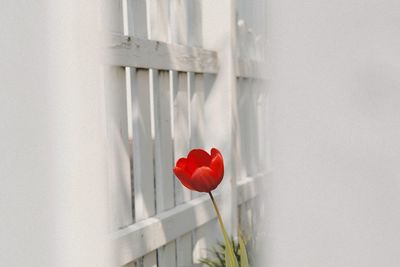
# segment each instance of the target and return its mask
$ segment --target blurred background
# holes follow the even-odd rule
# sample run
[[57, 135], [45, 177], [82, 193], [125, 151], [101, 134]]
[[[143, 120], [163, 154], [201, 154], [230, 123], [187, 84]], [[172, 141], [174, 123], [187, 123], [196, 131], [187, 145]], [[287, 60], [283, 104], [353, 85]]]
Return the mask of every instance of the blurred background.
[[385, 0], [375, 1], [313, 1], [267, 0], [267, 72], [271, 78], [270, 91], [273, 171], [265, 187], [265, 208], [267, 215], [266, 229], [265, 266], [400, 266], [399, 244], [400, 163], [400, 89], [400, 5], [398, 1]]

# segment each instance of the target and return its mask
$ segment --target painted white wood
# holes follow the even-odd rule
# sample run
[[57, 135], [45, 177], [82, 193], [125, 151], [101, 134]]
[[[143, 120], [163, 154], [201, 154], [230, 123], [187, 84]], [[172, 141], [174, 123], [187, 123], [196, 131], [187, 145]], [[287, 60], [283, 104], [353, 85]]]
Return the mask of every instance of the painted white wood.
[[257, 125], [257, 156], [258, 172], [262, 172], [265, 167], [265, 146], [266, 142], [265, 123], [266, 125], [265, 117], [266, 112], [264, 108], [266, 104], [265, 100], [266, 98], [266, 92], [263, 81], [256, 80], [254, 85], [258, 95], [255, 96], [257, 119], [256, 123]]
[[[200, 148], [204, 149], [204, 133], [205, 129], [204, 114], [204, 79], [203, 74], [188, 73], [189, 80], [190, 102], [190, 148]], [[202, 193], [196, 192], [192, 192], [192, 198], [198, 197]]]
[[247, 26], [245, 21], [240, 17], [239, 17], [236, 23], [236, 40], [237, 38], [236, 47], [236, 52], [237, 52], [236, 56], [240, 58], [248, 58], [248, 51], [246, 45], [246, 40]]
[[264, 74], [261, 71], [265, 69], [263, 65], [265, 64], [260, 61], [257, 61], [248, 59], [238, 58], [236, 62], [235, 69], [237, 78], [238, 77], [242, 77], [258, 79], [266, 79]]
[[174, 178], [172, 170], [174, 165], [173, 158], [173, 149], [171, 113], [170, 96], [171, 92], [169, 78], [169, 72], [163, 71], [153, 71], [154, 100], [155, 128], [155, 148], [156, 194], [157, 211], [163, 211], [174, 206]]
[[131, 70], [132, 92], [132, 105], [133, 131], [134, 177], [135, 212], [135, 218], [137, 222], [155, 214], [154, 178], [153, 165], [153, 142], [151, 134], [150, 101], [149, 78], [149, 74], [148, 70], [136, 69]]
[[111, 229], [115, 230], [133, 223], [132, 210], [131, 179], [129, 152], [130, 150], [128, 140], [127, 105], [125, 81], [125, 72], [124, 68], [111, 67], [106, 69], [106, 80], [105, 93], [107, 124], [108, 154], [109, 185], [111, 221]]
[[[154, 106], [155, 134], [155, 169], [156, 183], [155, 187], [156, 191], [156, 207], [157, 213], [170, 209], [175, 205], [174, 196], [174, 178], [172, 170], [174, 164], [173, 159], [173, 150], [172, 129], [171, 112], [172, 106], [170, 101], [172, 93], [170, 85], [170, 75], [169, 71], [163, 70], [158, 70], [152, 69], [152, 79]], [[149, 7], [149, 38], [153, 40], [167, 42], [169, 37], [169, 25], [168, 21], [169, 7], [167, 0], [162, 0], [154, 1], [148, 1]], [[157, 250], [158, 267], [163, 267], [176, 266], [176, 252], [175, 241], [170, 242]]]
[[[172, 81], [174, 92], [174, 138], [175, 146], [174, 153], [175, 161], [184, 156], [185, 158], [190, 149], [191, 120], [190, 97], [189, 77], [190, 73], [177, 72], [172, 71]], [[170, 0], [170, 16], [171, 42], [175, 44], [195, 46], [196, 41], [194, 37], [194, 28], [189, 34], [189, 21], [196, 20], [193, 15], [194, 11], [189, 8], [193, 1], [177, 0]], [[190, 232], [183, 237], [176, 239], [177, 253], [177, 262], [178, 266], [192, 266], [192, 236]], [[175, 182], [176, 187], [175, 194], [177, 204], [190, 200], [195, 193], [190, 191], [186, 188], [176, 179]], [[218, 64], [216, 53], [213, 64], [217, 69]], [[185, 69], [186, 72], [195, 71], [194, 69]], [[198, 14], [202, 10], [197, 10]]]
[[[175, 162], [182, 157], [186, 157], [190, 147], [190, 91], [188, 74], [187, 72], [192, 70], [185, 69], [184, 72], [172, 72], [173, 99], [174, 107], [174, 156]], [[188, 14], [187, 1], [181, 0], [170, 0], [170, 21], [171, 43], [185, 46], [188, 45]], [[176, 204], [178, 204], [191, 199], [191, 192], [187, 189], [176, 179], [176, 189], [175, 193], [176, 197]]]
[[177, 267], [184, 267], [191, 266], [193, 261], [192, 258], [192, 233], [190, 232], [183, 235], [182, 235], [176, 239], [177, 262]]
[[252, 28], [248, 28], [247, 30], [246, 37], [247, 42], [248, 58], [251, 60], [257, 60], [256, 53], [256, 35], [253, 29]]
[[[235, 142], [236, 134], [233, 123], [235, 114], [234, 110], [236, 102], [236, 85], [234, 64], [235, 58], [236, 27], [235, 26], [235, 1], [231, 0], [223, 0], [217, 1], [207, 0], [203, 0], [202, 5], [203, 19], [202, 23], [203, 41], [203, 48], [217, 51], [220, 68], [206, 101], [205, 115], [207, 126], [213, 131], [208, 131], [205, 137], [207, 141], [206, 146], [215, 146], [219, 147], [224, 156], [225, 164], [225, 177], [219, 189], [224, 195], [221, 207], [221, 212], [227, 219], [225, 222], [228, 233], [236, 233], [237, 218], [235, 185], [237, 179], [236, 174], [233, 170], [236, 163], [233, 156], [236, 152]], [[216, 107], [218, 107], [218, 112], [214, 112]]]
[[216, 52], [199, 48], [167, 43], [163, 42], [143, 39], [133, 36], [111, 35], [108, 39], [108, 50], [106, 56], [106, 63], [118, 66], [125, 66], [141, 68], [152, 68], [166, 70], [187, 71], [205, 73], [216, 73], [218, 70], [218, 64]]
[[[174, 178], [172, 170], [173, 166], [173, 150], [171, 112], [171, 93], [169, 77], [169, 72], [165, 71], [159, 71], [153, 70], [153, 74], [155, 121], [155, 160], [156, 182], [156, 204], [157, 212], [163, 211], [171, 208], [175, 205], [174, 194], [175, 190], [174, 183]], [[176, 259], [175, 250], [175, 243], [173, 240], [171, 243], [158, 250], [158, 258], [159, 266], [173, 266], [177, 265], [172, 261]]]
[[[201, 74], [193, 74], [190, 76], [191, 80], [190, 86], [192, 86], [190, 91], [191, 95], [191, 146], [193, 148], [201, 148], [205, 149], [204, 138], [205, 125], [204, 118], [204, 76]], [[199, 196], [198, 192], [193, 192], [196, 193], [191, 196], [193, 197], [197, 197]]]
[[[238, 103], [239, 117], [240, 129], [241, 151], [241, 159], [243, 166], [244, 175], [250, 175], [251, 171], [252, 160], [251, 147], [250, 143], [251, 141], [251, 134], [249, 130], [251, 126], [251, 121], [248, 120], [251, 116], [250, 112], [249, 114], [251, 94], [250, 88], [248, 88], [249, 83], [247, 78], [238, 78]], [[243, 172], [242, 175], [239, 179], [243, 179]]]
[[217, 245], [217, 241], [222, 241], [223, 237], [219, 228], [218, 220], [216, 218], [211, 220], [205, 224], [195, 229], [193, 236], [193, 261], [195, 264], [199, 263], [199, 260], [208, 256], [213, 257], [208, 250]]
[[151, 251], [153, 252], [150, 252], [146, 255], [143, 257], [142, 262], [142, 267], [157, 267], [157, 255], [156, 251]]
[[[130, 162], [130, 150], [128, 136], [127, 100], [125, 78], [125, 69], [121, 67], [110, 67], [108, 66], [104, 68], [104, 76], [105, 84], [104, 88], [105, 100], [105, 110], [106, 118], [108, 159], [107, 159], [109, 191], [110, 229], [115, 230], [133, 223], [132, 206]], [[114, 1], [115, 2], [107, 1], [106, 5], [109, 10], [106, 17], [106, 26], [110, 32], [121, 34], [123, 32], [122, 15], [122, 2]]]
[[[176, 246], [175, 241], [172, 241], [163, 246], [157, 250], [158, 258], [158, 267], [166, 267], [177, 266], [176, 259]], [[180, 253], [179, 250], [178, 253]]]
[[[198, 198], [188, 201], [169, 210], [158, 214], [154, 216], [138, 222], [118, 231], [113, 234], [115, 252], [119, 257], [119, 263], [122, 265], [130, 262], [156, 249], [212, 220], [216, 218], [209, 195], [205, 194]], [[238, 205], [254, 197], [261, 192], [259, 184], [262, 176], [249, 177], [237, 184], [238, 200]], [[221, 193], [215, 193], [215, 197], [220, 206], [221, 203]], [[178, 241], [176, 246], [180, 247]]]
[[[161, 70], [152, 70], [154, 103], [155, 129], [155, 157], [156, 179], [156, 205], [158, 213], [171, 208], [175, 205], [174, 192], [174, 178], [172, 170], [173, 166], [173, 150], [172, 133], [171, 110], [171, 95], [170, 78], [169, 71]], [[158, 1], [149, 1], [149, 14], [150, 20], [149, 35], [152, 40], [167, 42], [169, 37], [169, 27], [168, 18], [169, 8], [167, 0], [162, 0]], [[161, 267], [176, 266], [176, 254], [175, 241], [172, 241], [157, 250], [158, 266]]]
[[186, 1], [187, 9], [187, 16], [189, 19], [187, 20], [188, 26], [188, 32], [187, 41], [189, 46], [200, 47], [202, 46], [203, 39], [203, 35], [202, 18], [203, 17], [202, 6], [201, 0], [189, 0], [191, 1]]
[[272, 171], [271, 150], [272, 152], [271, 144], [272, 140], [271, 139], [271, 135], [272, 129], [270, 128], [272, 124], [271, 121], [271, 107], [272, 109], [270, 102], [270, 91], [269, 93], [270, 84], [267, 80], [263, 84], [263, 88], [267, 88], [266, 89], [263, 94], [263, 104], [262, 113], [264, 114], [264, 118], [262, 123], [261, 125], [263, 128], [263, 135], [265, 139], [263, 146], [264, 150], [262, 154], [263, 155], [262, 160], [262, 166], [264, 166], [265, 173], [266, 172], [270, 172]]
[[[254, 79], [246, 79], [246, 86], [248, 93], [247, 114], [246, 114], [248, 122], [247, 128], [249, 132], [249, 138], [248, 142], [249, 148], [249, 156], [248, 154], [249, 162], [249, 169], [247, 174], [251, 176], [257, 174], [258, 170], [258, 149], [259, 149], [257, 141], [258, 141], [258, 136], [257, 111], [257, 104], [258, 92], [255, 86], [256, 83]], [[250, 121], [249, 118], [253, 118]]]
[[249, 124], [247, 130], [250, 134], [249, 138], [250, 154], [248, 155], [250, 160], [249, 163], [249, 171], [248, 175], [252, 176], [256, 174], [259, 170], [259, 156], [258, 158], [259, 150], [258, 138], [259, 134], [259, 126], [257, 122], [258, 110], [257, 103], [259, 92], [257, 89], [257, 82], [253, 79], [247, 79], [246, 83], [248, 84], [246, 86], [249, 91], [249, 101], [247, 106], [247, 110], [248, 114], [247, 115]]
[[147, 10], [147, 1], [141, 0], [126, 0], [127, 2], [127, 13], [128, 19], [127, 17], [128, 25], [128, 33], [129, 35], [133, 35], [139, 38], [146, 39], [148, 38], [148, 33]]
[[[155, 214], [155, 191], [153, 155], [153, 141], [151, 131], [150, 92], [149, 83], [149, 71], [141, 69], [131, 69], [132, 91], [132, 105], [133, 129], [134, 179], [135, 216], [136, 222], [147, 218]], [[146, 259], [149, 257], [157, 258], [155, 253], [144, 256], [143, 264], [148, 261], [150, 265], [142, 265], [145, 266], [150, 266], [153, 261], [157, 259]]]
[[137, 261], [133, 261], [131, 262], [126, 264], [121, 267], [138, 267]]
[[[189, 137], [190, 133], [189, 124], [189, 94], [188, 89], [187, 74], [179, 72], [180, 73], [172, 73], [173, 77], [172, 78], [174, 109], [174, 126], [173, 124], [174, 132], [174, 162], [176, 162], [180, 157], [186, 157], [189, 150]], [[182, 203], [191, 199], [191, 192], [179, 182], [179, 180], [175, 179], [175, 200], [176, 204]]]
[[[197, 148], [205, 149], [204, 144], [204, 75], [199, 73], [188, 72], [188, 83], [190, 95], [190, 149]], [[187, 16], [191, 19], [187, 21], [190, 32], [187, 40], [189, 45], [194, 46], [201, 47], [202, 43], [202, 9], [201, 2], [197, 0], [188, 1], [186, 6], [188, 15]], [[201, 194], [195, 191], [191, 193], [193, 198], [200, 196]]]
[[169, 27], [169, 0], [148, 0], [147, 3], [148, 3], [149, 25], [149, 39], [157, 41], [168, 42], [170, 34]]
[[187, 45], [188, 43], [189, 30], [188, 25], [188, 8], [187, 6], [189, 1], [185, 0], [170, 0], [170, 11], [171, 17], [170, 15], [171, 33], [171, 39], [173, 43]]
[[258, 115], [260, 111], [258, 105], [260, 93], [258, 86], [259, 83], [255, 79], [241, 78], [239, 80], [240, 89], [239, 87], [238, 92], [240, 96], [238, 106], [240, 110], [240, 121], [242, 157], [242, 160], [245, 164], [246, 174], [251, 176], [257, 173], [260, 169], [260, 159], [259, 155], [260, 151], [260, 128]]
[[215, 217], [215, 214], [208, 196], [204, 195], [203, 197], [195, 199], [152, 217], [132, 225], [115, 233], [116, 251], [120, 256], [120, 263], [123, 264], [129, 262], [158, 248], [184, 234], [189, 232], [204, 223]]
[[238, 181], [244, 177], [246, 176], [246, 172], [245, 151], [244, 143], [243, 122], [243, 114], [242, 109], [243, 103], [243, 99], [242, 95], [244, 91], [241, 89], [242, 85], [241, 86], [242, 80], [244, 78], [237, 77], [236, 82], [237, 97], [237, 101], [236, 105], [238, 114], [237, 131], [238, 135], [239, 143], [238, 145], [240, 154], [238, 155], [240, 164], [240, 166], [238, 170], [239, 178], [238, 176]]
[[262, 181], [266, 174], [261, 174], [261, 173], [256, 176], [252, 177], [247, 177], [238, 181], [237, 186], [237, 198], [238, 204], [243, 203], [248, 200], [253, 198], [261, 192], [262, 192], [262, 185], [263, 187]]
[[[125, 33], [130, 35], [113, 34], [108, 42], [107, 62], [114, 66], [124, 66], [131, 67], [128, 72], [131, 90], [134, 176], [135, 223], [115, 233], [115, 251], [119, 258], [120, 264], [139, 264], [138, 266], [171, 266], [190, 266], [194, 258], [201, 256], [202, 247], [210, 247], [219, 233], [211, 203], [204, 194], [192, 193], [182, 185], [172, 174], [172, 167], [176, 160], [186, 155], [191, 148], [214, 146], [221, 148], [226, 160], [226, 166], [231, 166], [240, 160], [235, 153], [239, 151], [235, 142], [239, 126], [235, 124], [237, 97], [235, 77], [261, 78], [258, 67], [261, 63], [244, 57], [237, 60], [234, 55], [235, 47], [234, 21], [232, 0], [226, 0], [216, 5], [226, 8], [229, 15], [224, 14], [222, 28], [210, 30], [209, 20], [219, 17], [216, 12], [210, 12], [211, 1], [162, 0], [158, 1], [126, 0], [126, 28]], [[225, 186], [232, 186], [222, 192], [226, 196], [221, 206], [223, 216], [229, 216], [226, 221], [228, 228], [235, 229], [236, 205], [248, 200], [257, 195], [257, 188], [254, 178], [239, 179], [243, 175], [234, 170], [234, 167], [226, 167]], [[223, 45], [209, 40], [228, 33], [229, 42]], [[246, 103], [254, 103], [254, 109], [258, 110], [256, 96], [247, 90]], [[257, 112], [247, 108], [244, 116], [247, 120], [253, 114], [255, 119], [252, 123], [257, 124]], [[259, 135], [249, 135], [248, 138], [256, 138], [247, 149], [254, 152]], [[221, 108], [218, 119], [211, 108], [217, 106]], [[216, 130], [225, 129], [216, 133], [210, 134], [206, 125]], [[249, 79], [245, 79], [245, 87], [250, 90]], [[201, 48], [203, 40], [210, 50]], [[219, 71], [218, 60], [223, 63], [223, 68]], [[215, 51], [219, 51], [223, 57], [218, 58]], [[216, 192], [217, 198], [221, 198], [220, 193]], [[203, 15], [208, 21], [204, 23]], [[152, 121], [154, 129], [152, 138]], [[250, 173], [256, 174], [256, 169]]]
[[103, 0], [102, 5], [102, 11], [103, 19], [100, 21], [103, 23], [102, 25], [107, 33], [118, 34], [122, 34], [124, 29], [123, 24], [123, 10], [122, 1]]
[[[149, 69], [130, 68], [130, 74], [132, 97], [133, 137], [134, 187], [135, 209], [135, 216], [136, 222], [143, 220], [155, 214], [156, 210], [156, 203], [154, 173], [154, 165], [153, 163], [154, 157], [152, 129], [152, 112], [151, 101], [150, 74]], [[147, 2], [140, 0], [127, 0], [127, 9], [128, 33], [144, 39], [148, 39], [148, 23]], [[138, 262], [141, 267], [152, 267], [157, 265], [157, 256], [156, 251], [149, 252]], [[125, 65], [129, 67], [141, 67], [139, 66]]]
[[251, 228], [251, 222], [249, 218], [249, 210], [251, 210], [251, 204], [248, 203], [252, 202], [250, 200], [238, 206], [239, 212], [239, 222], [240, 230], [245, 237], [246, 237], [250, 236], [251, 232], [250, 226]]

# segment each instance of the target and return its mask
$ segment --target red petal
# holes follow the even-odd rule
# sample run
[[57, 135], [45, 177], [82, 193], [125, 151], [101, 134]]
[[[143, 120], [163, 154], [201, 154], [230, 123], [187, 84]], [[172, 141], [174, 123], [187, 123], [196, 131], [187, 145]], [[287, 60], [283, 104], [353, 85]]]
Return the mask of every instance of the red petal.
[[214, 171], [208, 167], [201, 167], [197, 169], [196, 169], [191, 178], [191, 183], [194, 189], [195, 190], [201, 192], [209, 192], [216, 188], [219, 183], [216, 182], [216, 175]]
[[193, 149], [188, 155], [186, 168], [190, 174], [194, 174], [192, 173], [198, 168], [205, 166], [209, 167], [211, 160], [211, 156], [205, 151], [201, 149]]
[[216, 149], [214, 147], [211, 151], [211, 155], [212, 159], [211, 161], [210, 168], [216, 173], [216, 177], [218, 184], [220, 183], [223, 177], [224, 173], [224, 166], [222, 154]]
[[195, 190], [194, 189], [190, 181], [191, 179], [190, 175], [184, 168], [176, 167], [173, 169], [174, 173], [183, 185], [187, 188], [191, 190]]
[[185, 168], [187, 163], [187, 159], [185, 158], [181, 158], [177, 161], [176, 166], [181, 168]]
[[217, 155], [221, 155], [222, 158], [222, 155], [218, 149], [214, 148], [212, 148], [211, 151], [211, 158], [213, 158]]

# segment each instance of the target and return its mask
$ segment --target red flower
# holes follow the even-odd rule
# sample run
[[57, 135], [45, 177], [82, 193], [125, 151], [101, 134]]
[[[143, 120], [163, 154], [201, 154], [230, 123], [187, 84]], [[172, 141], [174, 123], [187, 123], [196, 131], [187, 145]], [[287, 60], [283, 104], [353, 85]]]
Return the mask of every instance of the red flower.
[[219, 185], [222, 180], [224, 173], [223, 157], [217, 149], [213, 148], [211, 150], [211, 155], [205, 151], [201, 149], [194, 149], [188, 154], [187, 158], [181, 158], [177, 161], [176, 166], [173, 170], [175, 174], [184, 186], [191, 190], [202, 192], [209, 192], [215, 189]]

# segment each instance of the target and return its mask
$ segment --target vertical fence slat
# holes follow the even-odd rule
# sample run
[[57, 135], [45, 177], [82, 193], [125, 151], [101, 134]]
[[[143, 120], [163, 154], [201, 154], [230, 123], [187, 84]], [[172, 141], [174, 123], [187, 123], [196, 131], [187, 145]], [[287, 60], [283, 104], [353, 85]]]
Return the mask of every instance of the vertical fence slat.
[[148, 7], [149, 13], [149, 31], [150, 29], [149, 35], [149, 39], [154, 40], [165, 42], [168, 42], [169, 38], [169, 9], [168, 0], [148, 0], [149, 9]]
[[[134, 187], [135, 209], [135, 214], [136, 222], [145, 219], [155, 214], [155, 194], [154, 169], [153, 140], [151, 131], [150, 76], [148, 69], [138, 69], [130, 68], [132, 95], [133, 138], [134, 172]], [[147, 8], [146, 1], [138, 0], [127, 0], [128, 29], [128, 33], [141, 38], [148, 38], [147, 25]], [[156, 266], [157, 262], [157, 255], [155, 250], [142, 258], [139, 262], [141, 266], [146, 267]]]
[[[150, 92], [149, 77], [149, 71], [142, 69], [131, 69], [132, 93], [132, 106], [133, 126], [134, 176], [135, 217], [137, 222], [155, 214], [154, 172], [153, 159], [153, 142], [151, 132]], [[156, 252], [152, 252], [145, 256], [143, 260], [143, 267], [152, 266], [152, 262], [156, 260]], [[149, 265], [144, 264], [149, 263]]]
[[169, 72], [165, 71], [154, 71], [153, 83], [154, 87], [155, 133], [155, 150], [156, 182], [157, 213], [172, 208], [174, 205], [174, 179], [172, 171], [173, 165], [173, 145], [171, 132], [172, 132], [171, 128], [172, 124], [171, 119], [170, 92]]
[[254, 83], [255, 95], [254, 97], [256, 117], [257, 118], [256, 122], [257, 130], [256, 142], [257, 154], [257, 172], [259, 173], [262, 171], [263, 167], [263, 143], [265, 143], [265, 136], [263, 132], [263, 119], [265, 116], [263, 112], [263, 99], [264, 99], [263, 95], [263, 91], [261, 85], [262, 85], [260, 81], [255, 81]]
[[130, 35], [134, 35], [141, 38], [147, 38], [148, 36], [147, 21], [147, 2], [144, 0], [126, 0], [127, 2], [127, 11], [128, 19], [127, 17], [128, 25], [128, 32]]
[[[157, 213], [171, 208], [175, 205], [174, 196], [174, 179], [172, 171], [173, 165], [173, 145], [171, 131], [171, 110], [170, 95], [171, 91], [168, 71], [159, 71], [153, 70], [153, 74], [155, 121], [155, 149], [156, 183], [156, 193]], [[158, 250], [158, 257], [159, 267], [165, 266], [166, 267], [175, 265], [176, 264], [171, 265], [169, 264], [175, 261], [175, 242], [172, 241]]]
[[253, 176], [257, 173], [258, 169], [258, 146], [257, 142], [258, 138], [258, 127], [256, 117], [257, 119], [257, 91], [254, 87], [254, 79], [246, 79], [246, 88], [249, 92], [249, 96], [247, 106], [247, 112], [246, 117], [247, 115], [248, 128], [246, 129], [251, 129], [251, 131], [248, 131], [250, 136], [248, 140], [249, 142], [249, 146], [250, 150], [248, 155], [250, 159], [249, 164], [249, 171], [250, 171], [249, 175]]
[[[190, 95], [188, 86], [187, 73], [172, 71], [172, 78], [174, 110], [174, 160], [176, 161], [181, 157], [186, 156], [189, 149], [190, 124], [189, 123], [190, 118], [189, 101]], [[188, 42], [187, 4], [185, 0], [170, 0], [170, 18], [171, 40], [172, 43], [186, 45]], [[176, 204], [179, 204], [191, 199], [190, 192], [178, 182], [176, 182]]]
[[[134, 186], [135, 204], [135, 219], [139, 221], [155, 214], [154, 178], [153, 153], [153, 141], [151, 131], [150, 83], [149, 72], [147, 69], [139, 69], [131, 68], [130, 72], [132, 108], [133, 129], [132, 130], [133, 135], [134, 177]], [[147, 27], [146, 8], [145, 1], [135, 0], [127, 0], [128, 22], [128, 33], [144, 38], [147, 38]]]
[[[189, 96], [187, 82], [187, 74], [180, 72], [178, 73], [173, 73], [174, 106], [174, 159], [175, 163], [180, 157], [186, 157], [189, 149], [189, 102], [188, 98]], [[180, 204], [191, 199], [190, 191], [179, 182], [175, 178], [175, 198], [176, 204]]]
[[151, 134], [150, 92], [149, 81], [149, 71], [141, 69], [131, 69], [132, 93], [132, 102], [133, 132], [134, 177], [135, 211], [136, 222], [149, 217], [155, 214], [154, 178], [153, 165], [153, 142]]
[[[189, 147], [189, 102], [189, 91], [187, 79], [187, 73], [177, 72], [172, 72], [173, 77], [174, 103], [174, 140], [175, 148], [174, 146], [175, 161], [181, 157], [187, 154]], [[186, 45], [188, 40], [187, 14], [186, 1], [182, 0], [170, 0], [170, 9], [171, 41], [176, 44]], [[180, 183], [176, 183], [176, 203], [179, 204], [190, 199], [190, 194]]]
[[176, 240], [177, 260], [177, 267], [187, 267], [192, 265], [192, 234], [190, 233], [186, 233], [188, 234], [183, 235]]
[[248, 161], [247, 157], [248, 153], [247, 136], [248, 132], [246, 129], [246, 119], [245, 114], [246, 114], [245, 110], [246, 104], [246, 90], [244, 90], [244, 78], [238, 77], [237, 80], [237, 100], [238, 120], [239, 146], [240, 156], [240, 160], [239, 160], [241, 167], [240, 167], [238, 180], [243, 179], [247, 174], [247, 169]]
[[243, 166], [240, 179], [244, 178], [248, 174], [249, 170], [249, 165], [250, 157], [249, 159], [250, 151], [249, 153], [250, 148], [248, 143], [249, 137], [249, 131], [247, 131], [248, 123], [247, 118], [247, 114], [248, 96], [249, 92], [246, 87], [246, 83], [245, 78], [238, 77], [237, 81], [238, 85], [237, 91], [238, 101], [238, 108], [240, 137], [241, 143], [240, 141], [241, 149], [240, 147], [241, 153], [241, 161], [243, 162]]
[[[197, 148], [210, 149], [210, 147], [205, 147], [205, 143], [204, 136], [206, 127], [205, 122], [205, 114], [204, 110], [205, 106], [205, 79], [203, 74], [199, 73], [188, 73], [189, 82], [190, 104], [190, 148]], [[195, 262], [200, 258], [207, 256], [206, 248], [210, 248], [214, 245], [218, 235], [215, 231], [216, 221], [214, 220], [193, 231], [192, 236], [192, 243], [193, 247], [192, 256]], [[188, 21], [188, 25], [190, 32], [188, 35], [188, 45], [202, 47], [203, 45], [203, 17], [201, 0], [187, 1], [186, 11], [190, 20]], [[192, 198], [196, 198], [204, 194], [197, 192], [192, 192]], [[218, 146], [214, 142], [211, 146]]]
[[113, 230], [129, 225], [133, 222], [132, 211], [130, 171], [129, 146], [128, 139], [126, 89], [125, 84], [125, 68], [109, 67], [107, 71], [106, 79], [108, 80], [106, 87], [106, 96], [107, 136], [109, 143], [109, 164], [110, 198], [111, 224]]
[[[174, 196], [174, 179], [172, 171], [173, 165], [173, 150], [171, 112], [171, 105], [170, 100], [171, 96], [170, 79], [170, 75], [169, 71], [152, 69], [152, 72], [155, 125], [155, 158], [156, 180], [156, 203], [157, 213], [164, 211], [171, 208], [175, 205]], [[149, 5], [149, 39], [166, 42], [168, 42], [169, 36], [169, 9], [168, 0], [160, 0], [156, 1], [148, 1]], [[176, 250], [175, 241], [172, 241], [157, 250], [158, 263], [158, 267], [167, 267], [176, 265]]]
[[[173, 127], [174, 137], [174, 160], [176, 161], [181, 157], [186, 157], [189, 147], [189, 96], [187, 78], [187, 73], [182, 73], [172, 72], [173, 101], [174, 105], [174, 123]], [[190, 232], [176, 240], [177, 258], [177, 266], [192, 266], [192, 237]], [[176, 206], [191, 199], [191, 192], [186, 188], [175, 178], [175, 200]]]
[[187, 37], [188, 45], [198, 47], [202, 47], [203, 40], [202, 27], [202, 19], [203, 15], [202, 6], [201, 0], [190, 0], [192, 1], [187, 1], [186, 6], [187, 4], [187, 16], [189, 19], [187, 20], [189, 32]]
[[194, 263], [198, 263], [199, 259], [210, 256], [210, 257], [214, 257], [214, 255], [210, 255], [210, 253], [206, 250], [211, 248], [216, 245], [216, 237], [220, 237], [220, 231], [217, 219], [215, 219], [197, 228], [194, 232], [193, 236], [194, 242], [193, 255]]
[[[203, 74], [189, 73], [189, 78], [190, 106], [190, 148], [204, 148], [204, 141], [203, 137], [204, 129], [204, 85]], [[196, 192], [192, 192], [192, 198], [200, 197], [203, 193]]]
[[176, 261], [176, 250], [175, 241], [172, 241], [165, 245], [161, 248], [158, 249], [158, 267], [164, 267], [177, 266]]
[[157, 262], [156, 251], [154, 251], [144, 256], [142, 260], [142, 264], [140, 264], [144, 267], [157, 267]]
[[[109, 200], [111, 219], [111, 230], [115, 230], [133, 223], [132, 208], [132, 203], [130, 169], [130, 152], [128, 136], [127, 102], [125, 78], [125, 69], [122, 67], [105, 67], [105, 93], [107, 126], [108, 152]], [[123, 33], [122, 12], [122, 3], [118, 1], [108, 1], [106, 5], [109, 10], [107, 18], [107, 26], [111, 32], [119, 33]]]
[[171, 22], [170, 20], [171, 28], [171, 39], [173, 43], [182, 44], [188, 44], [188, 25], [187, 0], [170, 0], [170, 6]]

